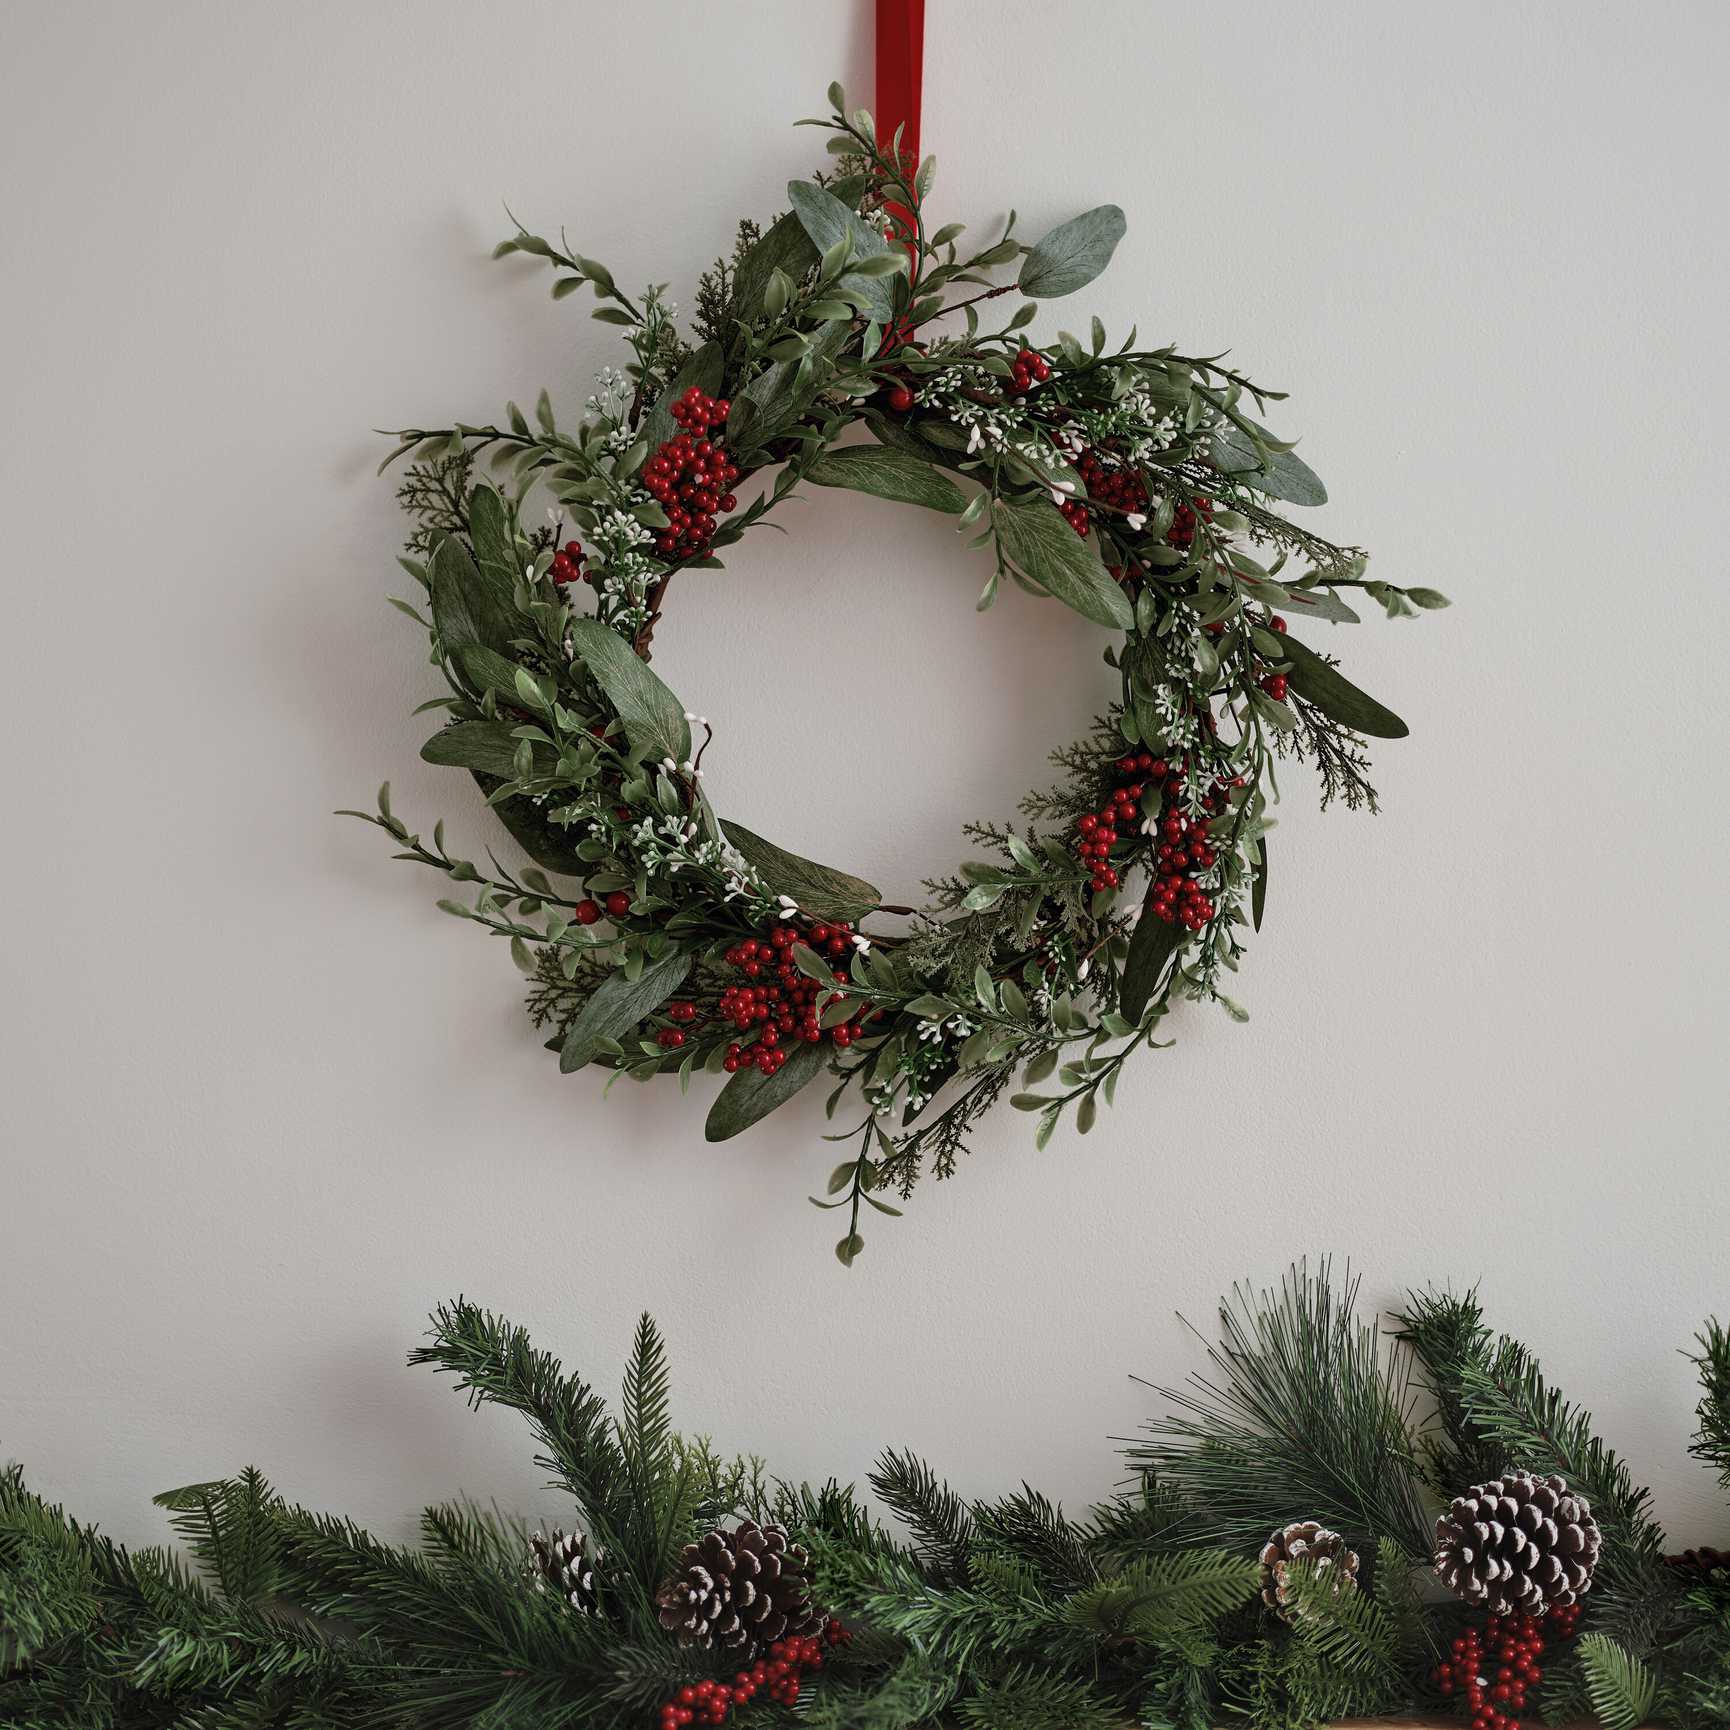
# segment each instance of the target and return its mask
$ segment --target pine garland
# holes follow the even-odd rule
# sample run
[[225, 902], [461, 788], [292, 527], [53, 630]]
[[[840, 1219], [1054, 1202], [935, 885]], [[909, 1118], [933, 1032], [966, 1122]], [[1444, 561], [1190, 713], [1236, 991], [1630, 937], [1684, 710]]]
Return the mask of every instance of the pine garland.
[[[1607, 1539], [1579, 1638], [1546, 1653], [1539, 1707], [1551, 1723], [1589, 1717], [1609, 1730], [1722, 1726], [1730, 1700], [1730, 1567], [1668, 1567], [1646, 1495], [1578, 1406], [1549, 1386], [1526, 1350], [1487, 1326], [1475, 1297], [1415, 1296], [1387, 1333], [1352, 1312], [1356, 1283], [1319, 1264], [1258, 1295], [1240, 1287], [1225, 1304], [1217, 1371], [1128, 1450], [1133, 1486], [1080, 1520], [1028, 1486], [994, 1500], [965, 1497], [911, 1452], [885, 1450], [869, 1480], [879, 1513], [841, 1484], [791, 1485], [671, 1428], [666, 1350], [652, 1320], [639, 1322], [616, 1406], [506, 1320], [462, 1299], [439, 1307], [412, 1361], [451, 1375], [472, 1403], [516, 1411], [584, 1538], [594, 1586], [581, 1605], [536, 1586], [527, 1528], [497, 1512], [456, 1503], [427, 1509], [416, 1547], [385, 1543], [342, 1518], [292, 1505], [255, 1468], [158, 1497], [182, 1549], [127, 1551], [33, 1494], [17, 1466], [0, 1471], [0, 1723], [12, 1730], [360, 1730], [572, 1730], [671, 1723], [686, 1690], [728, 1684], [739, 1658], [681, 1645], [657, 1621], [654, 1597], [687, 1541], [738, 1519], [782, 1526], [814, 1559], [818, 1597], [854, 1634], [832, 1648], [793, 1711], [768, 1699], [739, 1707], [740, 1725], [803, 1722], [820, 1730], [1125, 1730], [1131, 1723], [1168, 1730], [1307, 1730], [1347, 1715], [1439, 1710], [1438, 1664], [1478, 1621], [1436, 1592], [1422, 1523], [1485, 1462], [1562, 1473], [1592, 1502]], [[1326, 1512], [1363, 1560], [1356, 1585], [1301, 1558], [1285, 1565], [1279, 1614], [1262, 1602], [1258, 1523]], [[1702, 1431], [1717, 1446], [1722, 1335], [1713, 1323], [1701, 1334]], [[1415, 1382], [1431, 1397], [1426, 1418], [1408, 1397]]]

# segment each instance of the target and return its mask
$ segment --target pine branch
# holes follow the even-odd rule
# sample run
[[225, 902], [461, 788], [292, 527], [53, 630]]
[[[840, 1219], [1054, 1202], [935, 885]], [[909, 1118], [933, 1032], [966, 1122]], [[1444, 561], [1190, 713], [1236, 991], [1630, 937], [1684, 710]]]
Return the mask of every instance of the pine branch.
[[959, 1582], [967, 1578], [968, 1562], [975, 1536], [972, 1518], [963, 1500], [945, 1484], [940, 1482], [927, 1464], [910, 1453], [890, 1450], [881, 1455], [868, 1480], [873, 1493], [912, 1530], [919, 1560], [940, 1582]]
[[230, 1602], [254, 1605], [277, 1594], [282, 1588], [279, 1530], [275, 1516], [280, 1502], [261, 1473], [250, 1465], [236, 1478], [191, 1485], [155, 1496], [155, 1505], [169, 1511], [171, 1527]]
[[1637, 1730], [1646, 1723], [1656, 1696], [1656, 1680], [1646, 1665], [1600, 1632], [1583, 1635], [1578, 1644], [1579, 1657], [1594, 1711], [1605, 1730]]
[[414, 1350], [407, 1361], [456, 1375], [472, 1406], [498, 1404], [525, 1414], [542, 1451], [535, 1461], [577, 1500], [588, 1532], [603, 1546], [626, 1551], [634, 1522], [629, 1473], [604, 1402], [581, 1378], [566, 1374], [557, 1357], [533, 1347], [525, 1330], [460, 1298], [432, 1312], [431, 1344]]
[[1197, 1538], [1242, 1551], [1261, 1545], [1270, 1530], [1298, 1517], [1320, 1518], [1363, 1546], [1374, 1536], [1390, 1536], [1415, 1553], [1428, 1551], [1430, 1530], [1410, 1428], [1409, 1360], [1400, 1349], [1386, 1354], [1375, 1323], [1357, 1321], [1352, 1312], [1359, 1282], [1350, 1276], [1336, 1293], [1327, 1260], [1313, 1273], [1299, 1263], [1275, 1292], [1237, 1288], [1221, 1308], [1222, 1344], [1207, 1350], [1214, 1376], [1193, 1375], [1188, 1389], [1158, 1389], [1176, 1408], [1173, 1415], [1146, 1426], [1153, 1439], [1125, 1450], [1131, 1464], [1156, 1473], [1197, 1508]]
[[1703, 1393], [1697, 1409], [1698, 1428], [1689, 1450], [1691, 1455], [1717, 1472], [1721, 1485], [1730, 1490], [1730, 1335], [1716, 1319], [1711, 1319], [1696, 1337], [1701, 1352], [1692, 1358], [1699, 1371]]
[[1019, 1665], [1001, 1677], [981, 1684], [976, 1692], [959, 1704], [955, 1717], [964, 1730], [1123, 1730], [1122, 1705], [1104, 1697], [1086, 1680]]
[[1050, 1589], [1072, 1591], [1097, 1578], [1097, 1570], [1087, 1548], [1086, 1530], [1065, 1519], [1060, 1508], [1025, 1483], [1020, 1493], [992, 1503], [974, 1503], [972, 1510], [976, 1544], [1000, 1550], [1029, 1563]]
[[1507, 1461], [1504, 1449], [1473, 1422], [1465, 1410], [1460, 1384], [1465, 1366], [1481, 1359], [1491, 1338], [1475, 1288], [1460, 1296], [1432, 1290], [1408, 1293], [1406, 1310], [1394, 1317], [1399, 1326], [1393, 1337], [1413, 1352], [1435, 1404], [1440, 1436], [1425, 1437], [1432, 1484], [1440, 1495], [1450, 1498], [1474, 1484], [1499, 1476]]
[[1108, 1644], [1128, 1639], [1170, 1643], [1185, 1631], [1203, 1627], [1244, 1606], [1256, 1593], [1260, 1574], [1256, 1559], [1220, 1551], [1186, 1550], [1134, 1562], [1119, 1573], [1071, 1596], [1065, 1614], [1073, 1626]]

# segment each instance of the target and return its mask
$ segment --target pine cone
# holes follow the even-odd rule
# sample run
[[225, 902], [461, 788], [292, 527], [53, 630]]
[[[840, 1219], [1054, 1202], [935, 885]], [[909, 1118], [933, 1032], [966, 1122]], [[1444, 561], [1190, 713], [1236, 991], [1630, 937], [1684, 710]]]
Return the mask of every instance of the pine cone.
[[554, 1590], [560, 1593], [574, 1609], [586, 1615], [597, 1608], [594, 1570], [583, 1533], [567, 1534], [555, 1526], [550, 1538], [537, 1531], [530, 1536], [531, 1563], [526, 1575], [536, 1590]]
[[1444, 1584], [1471, 1605], [1485, 1605], [1492, 1615], [1541, 1614], [1549, 1607], [1570, 1605], [1588, 1590], [1601, 1546], [1601, 1533], [1585, 1499], [1570, 1491], [1563, 1478], [1518, 1472], [1478, 1485], [1454, 1500], [1436, 1525], [1435, 1571]]
[[663, 1586], [657, 1598], [659, 1623], [686, 1645], [760, 1649], [784, 1637], [814, 1634], [824, 1621], [810, 1599], [812, 1565], [804, 1548], [791, 1544], [784, 1529], [745, 1521], [732, 1531], [716, 1529], [682, 1550], [680, 1572]]
[[1356, 1587], [1359, 1555], [1348, 1548], [1344, 1538], [1313, 1520], [1293, 1523], [1275, 1532], [1259, 1554], [1262, 1573], [1262, 1598], [1267, 1605], [1289, 1621], [1294, 1612], [1288, 1589], [1289, 1570], [1293, 1564], [1308, 1563], [1319, 1581], [1336, 1594]]

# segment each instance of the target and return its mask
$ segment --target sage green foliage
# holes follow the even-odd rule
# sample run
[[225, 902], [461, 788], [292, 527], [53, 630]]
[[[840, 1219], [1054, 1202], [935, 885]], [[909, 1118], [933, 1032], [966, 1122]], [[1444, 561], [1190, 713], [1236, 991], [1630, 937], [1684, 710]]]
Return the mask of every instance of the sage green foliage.
[[[1467, 1614], [1436, 1591], [1424, 1523], [1484, 1460], [1562, 1473], [1591, 1500], [1607, 1537], [1577, 1643], [1551, 1646], [1539, 1706], [1546, 1721], [1709, 1730], [1730, 1705], [1730, 1570], [1682, 1577], [1651, 1562], [1664, 1544], [1624, 1466], [1515, 1344], [1486, 1326], [1475, 1296], [1415, 1295], [1387, 1334], [1352, 1313], [1357, 1284], [1322, 1265], [1226, 1299], [1214, 1370], [1126, 1452], [1130, 1486], [1079, 1519], [1028, 1485], [992, 1496], [961, 1492], [909, 1450], [883, 1451], [863, 1497], [841, 1483], [791, 1484], [673, 1428], [667, 1352], [652, 1320], [639, 1321], [616, 1404], [505, 1319], [463, 1299], [440, 1306], [411, 1362], [450, 1376], [473, 1406], [502, 1406], [525, 1420], [563, 1526], [584, 1532], [595, 1564], [596, 1610], [583, 1614], [530, 1578], [526, 1524], [464, 1503], [428, 1508], [414, 1548], [383, 1541], [341, 1518], [291, 1504], [254, 1468], [157, 1497], [184, 1551], [122, 1549], [30, 1492], [18, 1467], [0, 1469], [0, 1722], [10, 1730], [653, 1730], [658, 1704], [701, 1676], [731, 1677], [738, 1657], [683, 1649], [659, 1627], [654, 1601], [688, 1540], [739, 1517], [782, 1524], [814, 1557], [818, 1597], [854, 1634], [810, 1681], [794, 1716], [758, 1701], [737, 1722], [868, 1730], [1128, 1730], [1314, 1730], [1343, 1716], [1438, 1710], [1429, 1678]], [[1333, 1522], [1361, 1555], [1357, 1587], [1293, 1567], [1283, 1617], [1263, 1606], [1257, 1553], [1270, 1530], [1302, 1516]], [[1702, 1336], [1704, 1396], [1714, 1397], [1711, 1328]]]
[[[1282, 397], [1216, 358], [1112, 336], [1097, 317], [1037, 340], [1029, 333], [1043, 306], [1095, 280], [1126, 233], [1123, 210], [1106, 204], [1061, 221], [1029, 245], [1009, 219], [974, 242], [960, 223], [928, 225], [935, 160], [911, 165], [837, 89], [819, 128], [839, 174], [790, 183], [781, 215], [741, 221], [734, 247], [701, 276], [688, 331], [661, 284], [629, 293], [606, 266], [519, 225], [497, 254], [550, 265], [555, 298], [586, 297], [629, 352], [573, 424], [545, 394], [494, 423], [405, 428], [386, 464], [404, 462], [400, 499], [415, 522], [402, 565], [425, 597], [395, 603], [422, 628], [446, 688], [423, 758], [467, 771], [540, 875], [482, 867], [381, 810], [368, 814], [410, 859], [462, 885], [442, 906], [504, 941], [530, 981], [529, 1011], [566, 1070], [598, 1066], [640, 1082], [731, 1074], [707, 1114], [711, 1140], [742, 1133], [828, 1072], [827, 1109], [853, 1147], [847, 1177], [816, 1204], [847, 1212], [838, 1258], [858, 1256], [865, 1213], [892, 1215], [925, 1176], [952, 1176], [976, 1128], [1005, 1096], [1032, 1115], [1039, 1148], [1066, 1122], [1084, 1134], [1111, 1105], [1129, 1059], [1169, 1044], [1170, 1011], [1188, 999], [1247, 1016], [1227, 989], [1265, 912], [1275, 764], [1298, 756], [1318, 770], [1323, 801], [1375, 808], [1363, 736], [1399, 738], [1407, 727], [1297, 633], [1356, 621], [1355, 589], [1398, 618], [1446, 603], [1442, 595], [1370, 579], [1362, 550], [1334, 543], [1276, 509], [1324, 502], [1322, 481], [1262, 420]], [[705, 791], [705, 753], [732, 747], [648, 666], [656, 633], [685, 585], [721, 570], [735, 545], [810, 488], [840, 489], [945, 515], [981, 559], [980, 610], [1012, 586], [1095, 630], [1116, 694], [1086, 737], [1053, 753], [1062, 781], [1026, 795], [1014, 820], [967, 824], [970, 859], [930, 881], [924, 907], [886, 908], [873, 886], [722, 820]], [[819, 1034], [835, 1032], [766, 1081], [730, 1050], [765, 1036], [720, 1014], [730, 948], [789, 919], [803, 941], [818, 922], [847, 920], [864, 941], [824, 952]], [[692, 388], [728, 404], [715, 436], [740, 474], [704, 545], [675, 542], [667, 509], [644, 483]], [[1184, 823], [1199, 903], [1189, 923], [1164, 917], [1153, 889], [1164, 824]], [[1137, 787], [1100, 877], [1077, 852], [1078, 823], [1127, 782]], [[557, 555], [570, 539], [584, 548], [583, 582]], [[622, 893], [630, 912], [600, 923], [594, 905]], [[1144, 756], [1180, 773], [1119, 772]]]

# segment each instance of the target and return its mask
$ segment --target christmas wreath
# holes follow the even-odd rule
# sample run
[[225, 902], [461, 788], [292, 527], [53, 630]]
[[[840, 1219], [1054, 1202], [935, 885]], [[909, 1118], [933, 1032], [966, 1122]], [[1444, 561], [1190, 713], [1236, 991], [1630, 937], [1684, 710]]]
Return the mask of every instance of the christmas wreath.
[[[1274, 396], [1219, 360], [1111, 340], [1100, 321], [1041, 348], [1020, 336], [1043, 300], [1074, 293], [1104, 269], [1125, 226], [1116, 206], [1093, 209], [1024, 246], [1010, 221], [985, 247], [964, 247], [962, 225], [926, 226], [933, 159], [913, 165], [831, 86], [833, 174], [788, 186], [789, 210], [768, 226], [742, 222], [734, 252], [702, 277], [689, 336], [660, 285], [631, 296], [603, 265], [521, 228], [497, 252], [545, 259], [557, 298], [589, 288], [631, 352], [569, 426], [543, 393], [532, 418], [509, 405], [505, 424], [405, 429], [386, 463], [407, 462], [399, 497], [416, 522], [403, 564], [425, 591], [424, 607], [396, 602], [425, 628], [450, 691], [423, 757], [470, 772], [533, 865], [484, 869], [409, 831], [382, 790], [374, 820], [418, 861], [475, 890], [446, 908], [504, 938], [532, 983], [528, 1007], [567, 1071], [597, 1063], [637, 1079], [726, 1073], [706, 1122], [710, 1140], [735, 1136], [829, 1070], [832, 1116], [851, 1094], [860, 1111], [853, 1156], [831, 1178], [829, 1205], [851, 1209], [841, 1259], [859, 1251], [859, 1207], [953, 1170], [970, 1128], [1021, 1077], [1012, 1104], [1036, 1114], [1040, 1146], [1068, 1113], [1083, 1133], [1178, 999], [1210, 999], [1243, 1018], [1223, 988], [1265, 906], [1270, 792], [1282, 756], [1313, 764], [1326, 802], [1374, 806], [1362, 736], [1401, 737], [1407, 728], [1298, 633], [1358, 618], [1344, 595], [1360, 590], [1396, 618], [1446, 600], [1367, 578], [1363, 552], [1331, 543], [1274, 508], [1323, 502], [1321, 481], [1257, 416]], [[713, 732], [647, 665], [678, 572], [720, 570], [720, 555], [803, 485], [845, 488], [944, 513], [987, 555], [981, 610], [1006, 580], [1070, 608], [1103, 633], [1120, 692], [1088, 736], [1053, 753], [1062, 781], [1023, 800], [1023, 825], [969, 824], [978, 856], [932, 882], [924, 909], [888, 908], [870, 882], [797, 856], [715, 812], [702, 787]], [[995, 327], [986, 309], [1016, 290], [1024, 299]]]
[[[1305, 1730], [1363, 1715], [1455, 1713], [1475, 1730], [1543, 1723], [1708, 1730], [1730, 1722], [1730, 1555], [1703, 1546], [1675, 1553], [1628, 1467], [1518, 1341], [1490, 1327], [1474, 1294], [1413, 1293], [1389, 1334], [1353, 1309], [1356, 1281], [1333, 1285], [1327, 1266], [1227, 1300], [1210, 1362], [1122, 1452], [1123, 1490], [1079, 1519], [1024, 1483], [1003, 1495], [963, 1495], [912, 1451], [883, 1451], [867, 1487], [788, 1482], [672, 1428], [666, 1350], [649, 1317], [639, 1324], [617, 1406], [504, 1319], [463, 1300], [440, 1307], [413, 1361], [452, 1375], [471, 1400], [524, 1415], [562, 1520], [538, 1530], [473, 1501], [428, 1508], [415, 1551], [280, 1497], [256, 1469], [158, 1496], [195, 1566], [160, 1550], [126, 1551], [32, 1493], [18, 1468], [0, 1469], [0, 1723], [49, 1730], [272, 1725], [430, 1730], [648, 1730], [802, 1724], [814, 1730], [1206, 1730], [1219, 1725]], [[1713, 1322], [1697, 1338], [1701, 1391], [1692, 1455], [1730, 1487], [1730, 1336]]]

